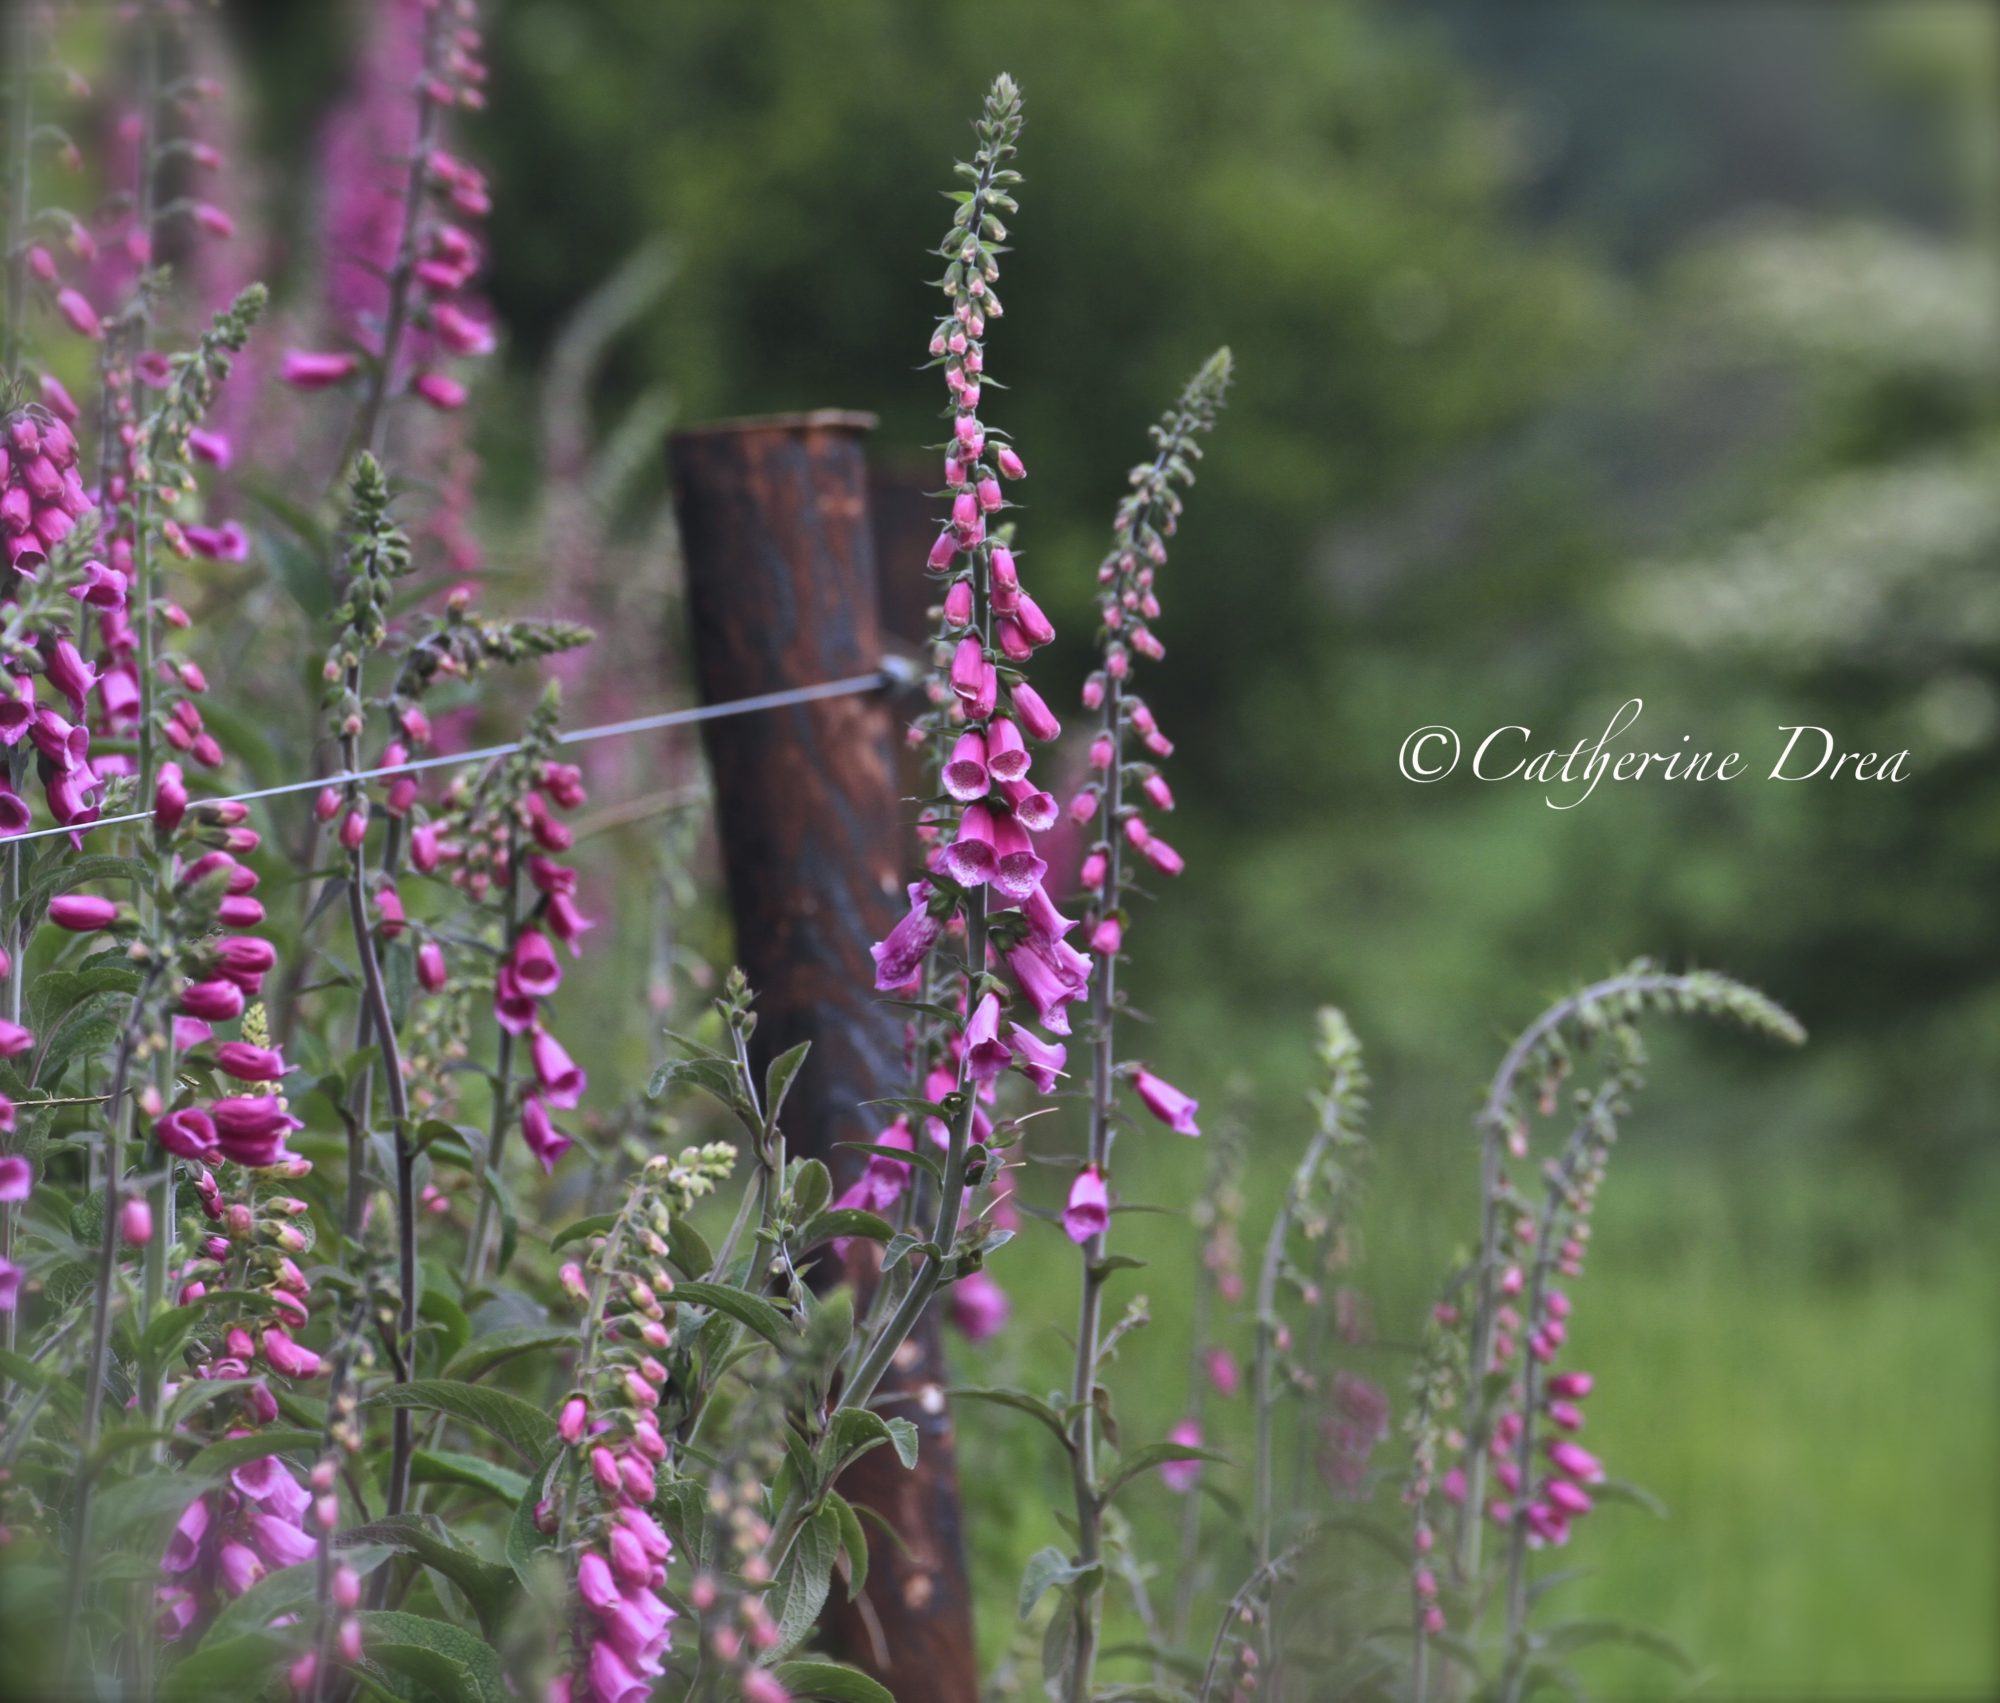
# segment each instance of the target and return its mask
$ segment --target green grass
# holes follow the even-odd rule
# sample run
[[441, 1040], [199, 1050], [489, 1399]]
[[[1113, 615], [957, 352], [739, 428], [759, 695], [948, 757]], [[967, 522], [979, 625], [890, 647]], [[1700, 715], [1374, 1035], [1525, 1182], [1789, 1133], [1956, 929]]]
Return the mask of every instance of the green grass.
[[[1615, 1473], [1656, 1492], [1670, 1508], [1664, 1523], [1633, 1507], [1605, 1507], [1551, 1566], [1592, 1569], [1548, 1600], [1551, 1617], [1621, 1620], [1666, 1632], [1702, 1664], [1698, 1695], [1715, 1698], [1986, 1698], [2000, 1692], [1995, 1606], [2000, 1600], [2000, 1335], [1988, 1237], [1997, 1191], [1985, 1187], [1946, 1222], [1918, 1220], [1891, 1183], [1832, 1156], [1780, 1158], [1640, 1150], [1620, 1153], [1603, 1200], [1590, 1271], [1576, 1289], [1571, 1362], [1598, 1373], [1587, 1439]], [[1023, 1663], [1033, 1662], [1013, 1608], [1021, 1561], [1039, 1546], [1066, 1541], [1055, 1516], [1064, 1495], [1042, 1433], [1017, 1415], [964, 1405], [960, 1417], [983, 1645], [989, 1664], [1020, 1639]], [[1470, 1208], [1456, 1166], [1414, 1149], [1382, 1164], [1368, 1218], [1369, 1275], [1384, 1336], [1406, 1338]], [[1117, 1220], [1117, 1245], [1151, 1260], [1117, 1295], [1150, 1294], [1153, 1318], [1114, 1374], [1128, 1442], [1157, 1439], [1183, 1408], [1191, 1231], [1177, 1219], [1137, 1215]], [[994, 1262], [1024, 1321], [1068, 1321], [1076, 1263], [1050, 1227], [1034, 1225]], [[959, 1353], [960, 1377], [1048, 1389], [1067, 1379], [1068, 1344], [1059, 1323], [1022, 1323], [984, 1354]], [[1131, 1138], [1120, 1184], [1158, 1200], [1182, 1199], [1199, 1181], [1200, 1154], [1147, 1132]], [[1685, 1681], [1653, 1656], [1600, 1647], [1578, 1661], [1595, 1695], [1634, 1698], [1684, 1695]], [[1176, 1499], [1152, 1485], [1132, 1501], [1140, 1551], [1162, 1576], [1173, 1571]], [[1241, 1564], [1241, 1535], [1211, 1513], [1202, 1564], [1232, 1582]], [[1248, 1255], [1287, 1153], [1271, 1148], [1253, 1176]], [[1350, 1361], [1400, 1394], [1406, 1361], [1381, 1347]], [[1217, 1445], [1241, 1453], [1248, 1441], [1242, 1403], [1215, 1430]]]

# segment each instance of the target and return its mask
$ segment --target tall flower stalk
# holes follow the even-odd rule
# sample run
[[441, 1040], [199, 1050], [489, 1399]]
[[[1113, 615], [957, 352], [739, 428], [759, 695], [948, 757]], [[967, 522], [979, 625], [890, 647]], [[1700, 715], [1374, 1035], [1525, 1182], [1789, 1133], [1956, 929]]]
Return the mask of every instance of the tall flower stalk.
[[1256, 1292], [1251, 1394], [1256, 1431], [1254, 1460], [1253, 1527], [1255, 1557], [1260, 1566], [1272, 1559], [1275, 1520], [1273, 1430], [1278, 1397], [1277, 1376], [1290, 1331], [1279, 1311], [1280, 1287], [1289, 1267], [1289, 1240], [1320, 1190], [1327, 1197], [1327, 1208], [1314, 1228], [1319, 1235], [1342, 1235], [1358, 1189], [1356, 1166], [1366, 1147], [1357, 1124], [1365, 1103], [1367, 1080], [1359, 1043], [1342, 1012], [1326, 1007], [1319, 1014], [1319, 1058], [1327, 1074], [1326, 1088], [1314, 1097], [1320, 1118], [1274, 1215], [1261, 1261]]
[[[397, 1235], [398, 1310], [394, 1337], [385, 1345], [397, 1384], [411, 1381], [418, 1299], [417, 1201], [414, 1171], [415, 1159], [399, 1033], [377, 945], [377, 919], [371, 915], [371, 879], [366, 850], [370, 812], [361, 781], [346, 784], [339, 841], [347, 856], [346, 905], [369, 1030], [377, 1049], [391, 1124]], [[388, 486], [378, 462], [366, 452], [356, 460], [350, 481], [346, 599], [337, 613], [340, 627], [326, 665], [329, 708], [345, 771], [353, 774], [363, 769], [361, 741], [367, 722], [362, 678], [366, 659], [387, 641], [387, 612], [395, 582], [411, 572], [409, 543], [390, 517]], [[390, 1516], [402, 1512], [409, 1498], [413, 1429], [411, 1410], [398, 1406], [392, 1418], [392, 1453], [386, 1503]], [[361, 1185], [351, 1166], [350, 1192]]]
[[[1109, 1179], [1116, 1124], [1116, 1085], [1126, 1079], [1149, 1111], [1180, 1133], [1197, 1136], [1196, 1102], [1142, 1066], [1121, 1064], [1116, 1053], [1117, 975], [1128, 917], [1125, 896], [1136, 880], [1123, 855], [1129, 846], [1159, 873], [1178, 874], [1181, 856], [1151, 829], [1145, 810], [1171, 811], [1173, 794], [1153, 761], [1173, 749], [1144, 700], [1129, 689], [1133, 654], [1158, 660], [1165, 652], [1150, 625], [1160, 614], [1155, 581], [1182, 508], [1180, 488], [1192, 483], [1200, 436], [1212, 428], [1231, 375], [1231, 356], [1226, 348], [1214, 354], [1190, 380], [1179, 401], [1152, 430], [1155, 455], [1136, 469], [1115, 517], [1112, 548], [1099, 569], [1102, 667], [1085, 686], [1085, 706], [1101, 713], [1089, 760], [1099, 779], [1072, 801], [1071, 816], [1096, 822], [1096, 840], [1084, 863], [1087, 940], [1098, 962], [1091, 993], [1091, 1075], [1088, 1161], [1073, 1182], [1063, 1225], [1084, 1254], [1068, 1425], [1079, 1570], [1101, 1567], [1104, 1501], [1098, 1478], [1096, 1389], [1103, 1352], [1102, 1320], [1110, 1212]], [[1087, 1698], [1096, 1656], [1102, 1592], [1086, 1583], [1072, 1594], [1074, 1630], [1066, 1696], [1074, 1703]], [[1134, 737], [1144, 745], [1145, 756], [1129, 748]]]
[[[1003, 311], [995, 287], [1018, 175], [1011, 167], [1022, 123], [1019, 90], [1002, 74], [986, 97], [974, 160], [957, 168], [971, 187], [953, 193], [958, 210], [940, 249], [946, 307], [929, 345], [948, 385], [951, 432], [942, 454], [950, 511], [928, 559], [944, 588], [940, 662], [948, 688], [930, 730], [950, 747], [941, 772], [950, 807], [929, 829], [937, 844], [925, 879], [911, 887], [911, 912], [874, 950], [879, 991], [937, 988], [926, 964], [949, 932], [962, 931], [957, 1023], [926, 1071], [927, 1129], [946, 1149], [928, 1250], [850, 1374], [846, 1403], [861, 1406], [874, 1393], [895, 1351], [944, 1282], [980, 1275], [978, 1255], [956, 1255], [968, 1188], [987, 1172], [983, 1138], [991, 1126], [981, 1105], [1010, 1065], [1046, 1089], [1064, 1063], [1064, 1050], [1001, 1016], [1019, 998], [1051, 1034], [1068, 1034], [1067, 1008], [1085, 993], [1090, 966], [1064, 939], [1074, 924], [1060, 917], [1041, 886], [1046, 867], [1033, 841], [1056, 822], [1055, 801], [1030, 778], [1030, 743], [1054, 740], [1061, 728], [1020, 668], [1055, 632], [1022, 585], [1012, 546], [988, 530], [1008, 504], [1003, 484], [1026, 477], [1022, 459], [982, 417], [988, 323]], [[992, 958], [1003, 959], [1014, 986], [993, 973]]]

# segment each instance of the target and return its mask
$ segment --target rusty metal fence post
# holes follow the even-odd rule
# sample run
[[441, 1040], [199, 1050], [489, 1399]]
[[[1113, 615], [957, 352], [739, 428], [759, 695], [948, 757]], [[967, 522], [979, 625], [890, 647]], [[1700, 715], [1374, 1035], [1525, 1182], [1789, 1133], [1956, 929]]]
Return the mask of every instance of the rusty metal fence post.
[[[906, 849], [898, 801], [895, 727], [881, 695], [853, 695], [705, 725], [739, 961], [758, 995], [758, 1064], [803, 1040], [813, 1049], [787, 1104], [786, 1127], [794, 1152], [821, 1158], [844, 1184], [861, 1162], [838, 1142], [873, 1139], [875, 1120], [862, 1103], [904, 1091], [901, 1018], [873, 994], [869, 948], [899, 916]], [[867, 673], [883, 651], [862, 442], [873, 416], [832, 411], [715, 424], [676, 434], [668, 448], [684, 549], [696, 676], [705, 703]], [[870, 1529], [870, 1576], [863, 1602], [835, 1610], [828, 1627], [840, 1655], [877, 1677], [905, 1703], [975, 1703], [978, 1693], [955, 1458], [934, 1313], [911, 1338], [885, 1384], [883, 1407], [913, 1419], [922, 1434], [918, 1468], [905, 1473], [888, 1449], [872, 1451], [843, 1477], [842, 1493], [883, 1515], [901, 1545]]]

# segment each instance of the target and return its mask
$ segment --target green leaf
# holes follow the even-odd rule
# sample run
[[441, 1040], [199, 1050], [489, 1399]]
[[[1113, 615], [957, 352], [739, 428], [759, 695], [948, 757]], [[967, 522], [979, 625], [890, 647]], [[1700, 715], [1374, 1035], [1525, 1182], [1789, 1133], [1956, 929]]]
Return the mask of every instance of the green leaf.
[[805, 1223], [799, 1234], [798, 1248], [802, 1252], [839, 1238], [856, 1237], [887, 1243], [895, 1234], [895, 1229], [889, 1222], [873, 1212], [854, 1208], [838, 1208], [818, 1213]]
[[471, 1325], [462, 1307], [439, 1287], [434, 1279], [426, 1282], [418, 1307], [419, 1316], [435, 1327], [440, 1337], [438, 1359], [440, 1363], [447, 1363], [455, 1357], [470, 1337]]
[[515, 1506], [506, 1541], [506, 1556], [508, 1564], [523, 1584], [529, 1584], [536, 1555], [552, 1549], [552, 1539], [541, 1532], [534, 1522], [535, 1508], [544, 1495], [551, 1473], [567, 1451], [559, 1446], [539, 1462]]
[[823, 1699], [827, 1703], [897, 1703], [892, 1694], [878, 1682], [854, 1669], [830, 1662], [804, 1660], [781, 1663], [774, 1670], [775, 1676], [788, 1694], [795, 1698]]
[[354, 1527], [338, 1534], [336, 1546], [380, 1545], [410, 1554], [457, 1585], [471, 1604], [489, 1638], [496, 1635], [517, 1583], [510, 1569], [489, 1561], [451, 1539], [441, 1519], [434, 1515], [405, 1514]]
[[1637, 1507], [1662, 1520], [1670, 1518], [1668, 1506], [1653, 1493], [1630, 1481], [1616, 1478], [1606, 1478], [1590, 1485], [1589, 1492], [1594, 1501], [1620, 1503]]
[[[266, 1679], [289, 1654], [285, 1639], [261, 1627], [220, 1641], [206, 1637], [198, 1649], [164, 1675], [156, 1695], [160, 1703], [212, 1703], [217, 1697], [254, 1697], [261, 1694]], [[299, 1572], [311, 1575], [311, 1567], [288, 1568], [279, 1574]]]
[[747, 1114], [740, 1081], [735, 1064], [731, 1061], [712, 1057], [698, 1057], [685, 1060], [670, 1061], [656, 1070], [648, 1086], [648, 1098], [657, 1099], [671, 1091], [692, 1087], [710, 1095], [732, 1112]]
[[549, 1252], [554, 1253], [576, 1240], [609, 1233], [616, 1221], [617, 1213], [603, 1213], [589, 1216], [574, 1222], [556, 1234], [549, 1244]]
[[812, 1218], [831, 1199], [832, 1188], [831, 1177], [825, 1165], [817, 1159], [806, 1159], [797, 1166], [790, 1193], [790, 1216], [793, 1222], [803, 1222]]
[[20, 898], [20, 914], [38, 923], [51, 898], [88, 883], [110, 880], [139, 880], [143, 874], [143, 866], [135, 859], [106, 855], [83, 855], [51, 859], [26, 886]]
[[840, 1523], [841, 1545], [848, 1561], [847, 1598], [851, 1602], [859, 1598], [865, 1590], [870, 1562], [865, 1532], [852, 1505], [836, 1491], [830, 1490], [826, 1492], [826, 1505], [834, 1511]]
[[1651, 1629], [1611, 1620], [1570, 1621], [1548, 1629], [1542, 1636], [1543, 1648], [1558, 1653], [1566, 1653], [1595, 1644], [1616, 1643], [1639, 1649], [1656, 1656], [1692, 1677], [1700, 1671], [1700, 1666], [1690, 1654], [1672, 1638]]
[[322, 1433], [301, 1429], [269, 1429], [245, 1435], [221, 1439], [202, 1448], [179, 1471], [180, 1477], [205, 1483], [222, 1477], [239, 1466], [273, 1455], [317, 1455], [323, 1444]]
[[471, 1382], [496, 1366], [512, 1358], [544, 1349], [574, 1347], [579, 1339], [576, 1328], [547, 1325], [507, 1326], [477, 1337], [464, 1346], [445, 1369], [444, 1378]]
[[778, 1637], [772, 1652], [774, 1657], [789, 1653], [810, 1633], [829, 1594], [833, 1567], [841, 1549], [841, 1521], [830, 1507], [821, 1507], [801, 1528], [772, 1591], [773, 1613], [778, 1625]]
[[767, 1127], [775, 1129], [778, 1125], [784, 1101], [812, 1046], [809, 1041], [800, 1043], [772, 1060], [765, 1074], [764, 1107]]
[[473, 1455], [452, 1451], [416, 1449], [412, 1456], [412, 1478], [414, 1482], [447, 1484], [482, 1490], [513, 1506], [520, 1500], [529, 1482], [525, 1475]]
[[509, 1703], [499, 1655], [490, 1645], [455, 1626], [413, 1614], [396, 1611], [364, 1611], [361, 1616], [365, 1648], [370, 1659], [462, 1703]]
[[1146, 1445], [1119, 1460], [1118, 1466], [1101, 1493], [1102, 1500], [1108, 1504], [1124, 1486], [1146, 1472], [1160, 1466], [1182, 1461], [1201, 1460], [1228, 1464], [1228, 1457], [1211, 1450], [1170, 1443]]
[[884, 1443], [892, 1445], [906, 1470], [914, 1469], [917, 1457], [918, 1435], [911, 1421], [886, 1419], [870, 1408], [844, 1407], [832, 1414], [823, 1448], [827, 1459], [822, 1478], [829, 1481], [855, 1459]]
[[674, 1541], [677, 1553], [699, 1569], [713, 1568], [716, 1558], [716, 1537], [710, 1522], [706, 1486], [696, 1480], [666, 1477], [664, 1466], [656, 1483], [656, 1509], [665, 1528]]
[[440, 1378], [390, 1386], [369, 1398], [364, 1407], [425, 1408], [485, 1429], [532, 1461], [544, 1457], [556, 1441], [556, 1421], [541, 1409], [501, 1391]]
[[669, 1260], [688, 1278], [700, 1279], [712, 1271], [715, 1263], [714, 1255], [705, 1239], [692, 1223], [683, 1218], [676, 1218], [671, 1221], [667, 1234]]
[[1018, 1617], [1023, 1620], [1028, 1618], [1041, 1598], [1051, 1587], [1094, 1586], [1102, 1580], [1103, 1570], [1101, 1561], [1078, 1566], [1060, 1549], [1050, 1546], [1035, 1553], [1028, 1562], [1024, 1571], [1018, 1598]]
[[841, 1147], [912, 1164], [936, 1181], [942, 1182], [943, 1167], [929, 1154], [876, 1143], [842, 1142]]
[[796, 1341], [798, 1334], [787, 1317], [768, 1301], [747, 1291], [729, 1285], [702, 1281], [678, 1283], [671, 1295], [675, 1301], [700, 1305], [727, 1316], [781, 1347]]
[[982, 1401], [1010, 1407], [1030, 1415], [1044, 1425], [1067, 1450], [1071, 1445], [1062, 1418], [1050, 1404], [1021, 1391], [1003, 1388], [961, 1386], [948, 1389], [947, 1394], [950, 1399]]

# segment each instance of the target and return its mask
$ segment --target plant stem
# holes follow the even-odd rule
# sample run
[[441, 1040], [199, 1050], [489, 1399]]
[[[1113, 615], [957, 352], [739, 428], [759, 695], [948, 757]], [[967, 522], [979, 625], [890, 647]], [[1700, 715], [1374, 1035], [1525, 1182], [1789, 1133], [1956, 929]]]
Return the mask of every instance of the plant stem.
[[[469, 1292], [482, 1279], [493, 1228], [493, 1197], [502, 1174], [502, 1157], [510, 1121], [515, 1040], [512, 1030], [498, 1026], [492, 1109], [487, 1146], [475, 1166], [476, 1203], [474, 1221], [466, 1249], [464, 1288]], [[505, 894], [502, 963], [510, 962], [518, 941], [520, 926], [518, 911], [519, 874], [512, 826], [507, 831], [505, 849], [508, 872]]]
[[[399, 1300], [396, 1344], [392, 1359], [396, 1383], [409, 1383], [416, 1321], [417, 1265], [417, 1207], [406, 1088], [397, 1031], [367, 911], [365, 847], [357, 846], [350, 855], [347, 901], [350, 927], [362, 976], [365, 1006], [379, 1044], [379, 1059], [393, 1127], [395, 1150]], [[413, 1434], [411, 1409], [398, 1407], [392, 1417], [392, 1459], [385, 1511], [391, 1517], [404, 1511], [409, 1491]], [[350, 773], [361, 768], [358, 733], [342, 738], [343, 765]], [[348, 808], [363, 807], [359, 783], [349, 783]], [[349, 693], [359, 697], [359, 663], [349, 669]]]
[[[1078, 1563], [1086, 1567], [1102, 1560], [1102, 1509], [1095, 1483], [1095, 1381], [1099, 1352], [1108, 1226], [1086, 1242], [1071, 1386], [1071, 1462], [1072, 1494], [1078, 1530]], [[1089, 1163], [1107, 1176], [1114, 1138], [1116, 954], [1105, 954], [1092, 988], [1092, 1090], [1089, 1137]], [[1099, 810], [1098, 829], [1106, 860], [1101, 911], [1117, 907], [1122, 869], [1122, 681], [1110, 676], [1102, 709], [1102, 729], [1113, 740], [1113, 753]], [[1095, 1662], [1101, 1590], [1084, 1585], [1074, 1593], [1074, 1647], [1066, 1696], [1072, 1703], [1084, 1703]]]
[[32, 216], [32, 171], [34, 47], [29, 0], [13, 0], [8, 7], [9, 58], [13, 71], [10, 107], [13, 124], [13, 184], [8, 199], [5, 260], [6, 316], [4, 358], [0, 360], [6, 379], [17, 379], [26, 301], [27, 234]]
[[[150, 801], [155, 783], [157, 754], [158, 632], [154, 562], [150, 535], [151, 467], [145, 480], [132, 480], [132, 550], [138, 654], [137, 800]], [[139, 145], [136, 220], [151, 246], [155, 236], [161, 78], [159, 19], [155, 6], [148, 4], [141, 15], [144, 79], [141, 99], [142, 133]], [[175, 1221], [174, 1166], [165, 1165], [149, 1202], [155, 1229], [144, 1258], [142, 1331], [164, 1305]], [[136, 291], [132, 313], [135, 356], [149, 346], [151, 329], [150, 294], [142, 279]], [[173, 1050], [170, 1030], [152, 1064], [153, 1084], [165, 1100], [172, 1087]], [[142, 1368], [139, 1408], [149, 1424], [158, 1416], [160, 1377]], [[161, 881], [166, 880], [168, 852], [154, 848]], [[162, 908], [154, 902], [145, 921], [156, 924]]]
[[[944, 1266], [952, 1257], [962, 1214], [966, 1166], [977, 1097], [962, 1060], [958, 1091], [964, 1104], [952, 1127], [932, 1238], [939, 1255], [926, 1258], [882, 1331], [871, 1344], [844, 1390], [840, 1407], [865, 1407], [902, 1344], [943, 1282]], [[975, 890], [966, 900], [967, 984], [970, 991], [984, 968], [987, 932], [984, 890]]]
[[1340, 1131], [1340, 1085], [1336, 1083], [1327, 1095], [1319, 1125], [1298, 1164], [1273, 1219], [1261, 1263], [1256, 1294], [1256, 1323], [1252, 1373], [1252, 1394], [1256, 1430], [1253, 1531], [1256, 1561], [1261, 1565], [1270, 1560], [1273, 1519], [1273, 1424], [1275, 1396], [1272, 1386], [1276, 1354], [1276, 1295], [1287, 1243], [1296, 1213], [1309, 1191], [1327, 1149]]
[[123, 1193], [125, 1092], [151, 989], [159, 973], [157, 965], [146, 972], [120, 1037], [106, 1109], [106, 1175], [99, 1231], [99, 1263], [93, 1291], [92, 1326], [83, 1410], [78, 1427], [77, 1478], [71, 1516], [71, 1545], [63, 1622], [64, 1663], [72, 1660], [79, 1641], [76, 1634], [85, 1590], [90, 1508], [96, 1469], [92, 1456], [97, 1442], [109, 1365], [110, 1318], [117, 1277]]
[[344, 469], [361, 449], [380, 454], [386, 402], [393, 382], [401, 341], [408, 324], [428, 163], [436, 140], [441, 108], [433, 92], [446, 9], [440, 5], [426, 8], [423, 66], [416, 83], [417, 136], [410, 164], [396, 254], [388, 278], [388, 304], [379, 361], [369, 372], [353, 432], [338, 465]]

